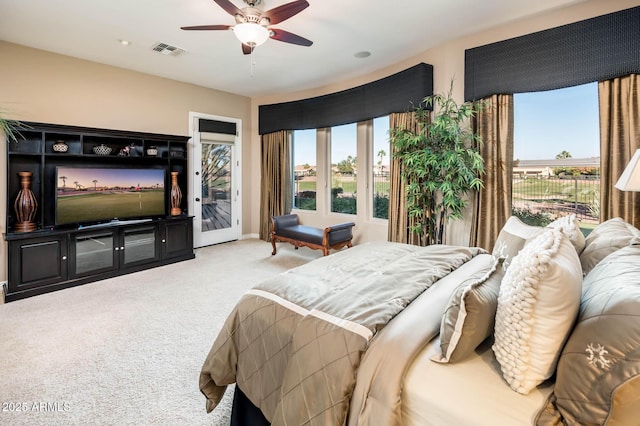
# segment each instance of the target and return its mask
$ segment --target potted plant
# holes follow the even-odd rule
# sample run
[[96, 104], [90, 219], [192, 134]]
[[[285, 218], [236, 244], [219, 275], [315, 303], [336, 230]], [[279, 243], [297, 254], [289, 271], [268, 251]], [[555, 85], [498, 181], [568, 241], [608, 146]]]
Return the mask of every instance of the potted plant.
[[[409, 217], [411, 221], [411, 232], [419, 235], [421, 244], [426, 245], [443, 243], [444, 231], [447, 221], [460, 218], [467, 203], [465, 196], [469, 191], [478, 190], [483, 186], [480, 178], [484, 171], [484, 162], [478, 151], [478, 147], [482, 142], [480, 137], [471, 130], [470, 120], [484, 104], [467, 102], [458, 105], [452, 97], [453, 81], [447, 95], [437, 94], [425, 98], [423, 104], [414, 111], [418, 129], [392, 128], [390, 134], [394, 149], [393, 157], [399, 159], [401, 175], [406, 185], [407, 207]], [[433, 119], [430, 119], [432, 113], [429, 108], [434, 108]]]

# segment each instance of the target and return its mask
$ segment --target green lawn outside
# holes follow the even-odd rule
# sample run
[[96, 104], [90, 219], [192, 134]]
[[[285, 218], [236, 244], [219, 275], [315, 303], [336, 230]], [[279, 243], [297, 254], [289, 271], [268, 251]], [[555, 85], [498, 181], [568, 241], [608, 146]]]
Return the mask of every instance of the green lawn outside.
[[333, 186], [335, 187], [342, 188], [344, 193], [355, 193], [357, 190], [357, 186], [355, 181], [350, 181], [342, 182], [338, 181], [338, 184]]
[[[307, 191], [316, 191], [316, 181], [309, 181], [301, 180], [294, 183], [295, 187], [298, 192]], [[388, 180], [386, 181], [374, 181], [374, 192], [381, 194], [388, 194], [389, 192], [390, 184]], [[356, 182], [352, 180], [347, 181], [338, 181], [338, 186], [343, 188], [344, 192], [352, 193], [356, 191]]]
[[296, 189], [301, 192], [304, 191], [315, 191], [316, 189], [316, 181], [296, 181], [295, 184]]
[[599, 180], [579, 180], [543, 179], [527, 179], [518, 181], [513, 184], [513, 200], [550, 200], [557, 199], [570, 202], [588, 203], [598, 194], [599, 188]]

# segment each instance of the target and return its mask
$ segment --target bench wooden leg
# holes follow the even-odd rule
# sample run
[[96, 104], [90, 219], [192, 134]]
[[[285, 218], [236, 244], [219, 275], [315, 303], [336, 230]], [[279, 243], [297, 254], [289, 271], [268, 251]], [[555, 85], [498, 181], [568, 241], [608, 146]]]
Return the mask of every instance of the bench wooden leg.
[[276, 249], [275, 238], [272, 234], [271, 241], [271, 243], [273, 248], [272, 255], [275, 255], [276, 253]]

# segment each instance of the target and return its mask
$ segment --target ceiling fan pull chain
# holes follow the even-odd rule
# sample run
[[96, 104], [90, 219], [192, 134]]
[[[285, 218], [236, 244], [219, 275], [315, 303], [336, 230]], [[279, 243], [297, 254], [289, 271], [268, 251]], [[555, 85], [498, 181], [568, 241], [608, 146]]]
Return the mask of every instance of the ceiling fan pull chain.
[[250, 61], [250, 76], [253, 77], [253, 70], [254, 62], [253, 53], [255, 49], [255, 47], [253, 47], [251, 48]]

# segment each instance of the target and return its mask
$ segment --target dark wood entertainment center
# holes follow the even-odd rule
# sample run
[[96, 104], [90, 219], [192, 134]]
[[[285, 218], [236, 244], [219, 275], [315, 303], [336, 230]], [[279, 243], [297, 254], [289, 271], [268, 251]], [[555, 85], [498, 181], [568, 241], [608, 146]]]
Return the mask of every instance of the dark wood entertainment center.
[[[194, 258], [192, 217], [186, 214], [188, 192], [187, 183], [187, 145], [189, 137], [80, 127], [28, 122], [17, 142], [7, 142], [7, 214], [5, 239], [8, 243], [8, 282], [5, 300], [10, 301], [167, 264]], [[152, 168], [165, 170], [164, 193], [165, 215], [91, 223], [56, 225], [56, 193], [58, 186], [56, 168], [75, 166], [105, 168]], [[38, 205], [30, 225], [26, 227], [14, 208], [17, 196], [24, 187], [24, 173], [19, 177], [18, 172], [30, 172], [30, 189]], [[171, 206], [171, 172], [177, 172], [177, 182], [182, 197], [178, 206]], [[79, 188], [76, 182], [76, 190], [91, 191], [91, 188]], [[169, 215], [170, 210], [175, 213], [179, 210], [181, 214]], [[98, 191], [96, 181], [93, 190]]]

